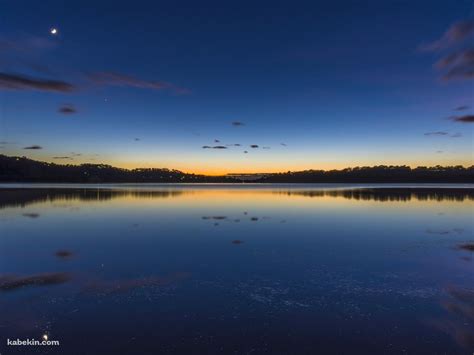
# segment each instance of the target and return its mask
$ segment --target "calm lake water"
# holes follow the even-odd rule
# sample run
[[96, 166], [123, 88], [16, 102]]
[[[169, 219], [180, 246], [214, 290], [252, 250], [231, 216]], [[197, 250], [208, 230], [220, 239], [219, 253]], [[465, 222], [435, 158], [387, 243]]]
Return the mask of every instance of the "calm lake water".
[[[435, 186], [253, 185], [23, 185], [0, 185], [0, 353], [5, 354], [57, 353], [62, 354], [284, 354], [347, 353], [472, 354], [474, 350], [474, 256], [466, 245], [473, 242], [474, 187], [453, 185], [448, 188]], [[6, 347], [7, 339], [40, 339], [45, 333], [52, 340], [60, 340], [60, 347]]]

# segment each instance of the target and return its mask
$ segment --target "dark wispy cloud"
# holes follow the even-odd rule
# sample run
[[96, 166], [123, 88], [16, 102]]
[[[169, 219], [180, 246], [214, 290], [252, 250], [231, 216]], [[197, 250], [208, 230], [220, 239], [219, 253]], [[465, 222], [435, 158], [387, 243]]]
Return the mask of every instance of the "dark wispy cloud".
[[423, 134], [426, 136], [443, 136], [447, 137], [458, 138], [462, 137], [462, 133], [456, 132], [458, 133], [452, 133], [452, 134], [446, 131], [436, 131], [432, 132], [427, 132]]
[[244, 150], [246, 151], [243, 151], [244, 154], [248, 154], [248, 151]]
[[0, 277], [0, 291], [11, 291], [25, 287], [32, 286], [44, 286], [60, 284], [67, 282], [71, 279], [70, 275], [67, 273], [42, 273], [44, 274], [39, 274], [27, 276], [4, 276]]
[[474, 20], [466, 20], [457, 22], [451, 25], [440, 38], [430, 43], [422, 45], [420, 49], [424, 51], [437, 51], [448, 48], [464, 40], [470, 36], [474, 34]]
[[427, 132], [423, 134], [426, 136], [445, 136], [449, 135], [449, 133], [445, 131], [436, 131], [432, 132]]
[[234, 121], [233, 120], [232, 125], [236, 127], [240, 126], [244, 126], [245, 124], [242, 122], [238, 121]]
[[55, 156], [53, 157], [52, 158], [52, 159], [59, 160], [73, 160], [73, 158], [68, 156]]
[[434, 64], [435, 68], [442, 72], [442, 80], [469, 79], [474, 78], [474, 47], [466, 47], [459, 49], [466, 40], [474, 35], [474, 20], [468, 20], [455, 23], [437, 40], [426, 45], [421, 46], [421, 50], [435, 52], [444, 52], [443, 56]]
[[254, 145], [250, 145], [250, 147], [256, 149], [254, 148], [259, 148], [259, 145], [253, 144]]
[[225, 146], [206, 146], [206, 145], [201, 148], [206, 149], [227, 149], [227, 147]]
[[177, 94], [189, 94], [191, 90], [184, 88], [180, 87], [170, 83], [162, 81], [154, 81], [139, 79], [132, 76], [111, 72], [97, 72], [95, 73], [91, 73], [87, 76], [94, 84], [103, 86], [107, 86], [128, 87], [145, 89], [156, 90], [169, 90]]
[[280, 143], [280, 145], [286, 147], [288, 145], [284, 143]]
[[69, 115], [69, 114], [73, 114], [77, 113], [77, 109], [71, 104], [68, 104], [61, 106], [58, 110], [59, 113]]
[[264, 146], [263, 145], [262, 149], [268, 150], [272, 148], [268, 146]]
[[474, 115], [472, 114], [469, 115], [455, 116], [450, 117], [451, 120], [456, 122], [465, 123], [474, 123]]
[[67, 93], [75, 90], [75, 86], [69, 83], [63, 81], [44, 79], [34, 78], [22, 75], [10, 73], [0, 72], [0, 89], [11, 90], [28, 90], [47, 91]]
[[444, 152], [441, 150], [437, 150], [436, 153], [441, 154]]
[[220, 140], [216, 139], [214, 139], [215, 144], [216, 143], [220, 143]]
[[140, 138], [134, 138], [134, 141], [138, 141], [136, 142], [140, 141]]
[[444, 80], [465, 79], [469, 79], [474, 78], [474, 48], [467, 48], [469, 49], [464, 49], [455, 53], [452, 53], [439, 60], [435, 63], [435, 67], [442, 71], [443, 71], [442, 77]]
[[453, 110], [458, 111], [462, 111], [467, 110], [471, 107], [466, 105], [462, 105], [457, 107]]
[[31, 150], [38, 150], [43, 149], [43, 147], [38, 145], [30, 145], [32, 146], [27, 146], [22, 149]]
[[242, 145], [237, 143], [235, 144], [226, 144], [226, 146], [232, 146], [239, 147]]

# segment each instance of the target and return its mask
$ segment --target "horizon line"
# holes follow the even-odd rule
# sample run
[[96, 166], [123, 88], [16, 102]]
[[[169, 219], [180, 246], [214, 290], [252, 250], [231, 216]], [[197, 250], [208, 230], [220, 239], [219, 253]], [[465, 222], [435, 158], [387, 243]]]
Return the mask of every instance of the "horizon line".
[[164, 167], [147, 167], [127, 168], [115, 166], [110, 164], [101, 162], [69, 163], [59, 163], [48, 161], [34, 159], [24, 156], [11, 156], [0, 153], [0, 157], [14, 158], [19, 159], [25, 159], [37, 162], [61, 166], [73, 166], [94, 165], [92, 166], [105, 165], [117, 169], [129, 171], [140, 170], [164, 170], [177, 171], [185, 174], [201, 176], [229, 177], [236, 176], [250, 176], [282, 174], [314, 171], [322, 171], [326, 172], [333, 171], [341, 171], [349, 169], [383, 167], [407, 167], [412, 170], [418, 168], [432, 168], [439, 167], [443, 168], [454, 167], [461, 167], [464, 169], [474, 168], [474, 164], [468, 165], [459, 164], [455, 165], [416, 165], [416, 166], [407, 164], [397, 165], [376, 164], [374, 165], [362, 165], [348, 166], [344, 168], [336, 169], [328, 169], [316, 168], [297, 170], [283, 170], [275, 172], [261, 172], [257, 173], [249, 172], [231, 173], [209, 174], [190, 172], [172, 168]]

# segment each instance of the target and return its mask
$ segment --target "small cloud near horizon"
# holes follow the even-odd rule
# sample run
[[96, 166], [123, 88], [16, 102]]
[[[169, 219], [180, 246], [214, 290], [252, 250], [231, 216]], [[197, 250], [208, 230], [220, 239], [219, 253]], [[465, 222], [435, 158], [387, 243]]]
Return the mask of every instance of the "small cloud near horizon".
[[202, 146], [203, 149], [227, 149], [227, 147], [225, 146]]
[[456, 111], [462, 111], [467, 110], [471, 107], [466, 105], [462, 105], [457, 107], [453, 110]]
[[68, 156], [54, 156], [56, 157], [52, 157], [52, 159], [61, 160], [73, 160], [73, 158]]
[[259, 148], [259, 145], [253, 144], [254, 145], [250, 145], [250, 147], [256, 149], [254, 148]]
[[474, 123], [474, 115], [472, 114], [468, 115], [458, 116], [451, 116], [450, 119], [455, 122], [464, 123]]
[[29, 150], [38, 150], [43, 149], [43, 147], [38, 145], [30, 145], [32, 146], [27, 146], [22, 149]]
[[242, 126], [246, 126], [245, 125], [243, 122], [238, 121], [234, 121], [233, 120], [232, 125], [236, 127]]
[[449, 135], [449, 133], [445, 131], [437, 131], [433, 132], [427, 132], [423, 134], [426, 136], [445, 136]]

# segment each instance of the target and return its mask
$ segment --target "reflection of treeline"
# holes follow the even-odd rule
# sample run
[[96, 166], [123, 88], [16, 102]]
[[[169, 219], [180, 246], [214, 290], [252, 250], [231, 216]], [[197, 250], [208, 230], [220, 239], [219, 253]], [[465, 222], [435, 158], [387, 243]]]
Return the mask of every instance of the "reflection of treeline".
[[[139, 190], [88, 188], [71, 188], [67, 189], [51, 188], [31, 188], [27, 189], [15, 188], [1, 189], [0, 198], [0, 208], [11, 207], [23, 207], [32, 203], [63, 201], [107, 201], [116, 198], [130, 197], [156, 199], [176, 197], [186, 193], [195, 193], [193, 189], [159, 190]], [[339, 197], [358, 200], [393, 201], [427, 200], [442, 201], [455, 201], [474, 200], [474, 189], [412, 188], [383, 188], [369, 189], [364, 189], [338, 190], [293, 190], [279, 189], [270, 193], [292, 196], [321, 197]], [[203, 219], [223, 219], [227, 217], [212, 216], [214, 217], [203, 217]], [[256, 194], [263, 190], [255, 190]]]
[[455, 201], [474, 200], [474, 189], [450, 188], [451, 189], [434, 188], [378, 188], [374, 189], [366, 188], [362, 189], [338, 190], [284, 190], [274, 191], [278, 194], [284, 194], [290, 196], [323, 197], [342, 197], [347, 199], [362, 200], [389, 201], [409, 201], [413, 199], [421, 201], [429, 200], [442, 201], [446, 200], [451, 201]]
[[9, 157], [4, 155], [0, 155], [0, 181], [5, 182], [51, 182], [90, 183], [174, 183], [202, 183], [225, 182], [237, 182], [232, 178], [223, 176], [221, 177], [189, 174], [176, 170], [144, 168], [130, 170], [118, 168], [103, 164], [61, 165], [32, 160], [24, 157]]
[[125, 197], [148, 198], [162, 198], [175, 197], [189, 191], [179, 190], [158, 190], [160, 191], [128, 190], [96, 189], [92, 188], [82, 189], [70, 188], [72, 189], [17, 189], [10, 188], [6, 189], [2, 189], [0, 195], [0, 208], [9, 207], [23, 207], [32, 203], [63, 201], [72, 201], [76, 200], [85, 201], [107, 201], [114, 198]]
[[312, 170], [271, 174], [267, 175], [256, 182], [275, 183], [470, 183], [474, 182], [474, 165], [467, 168], [460, 166], [452, 166], [444, 167], [440, 166], [411, 168], [407, 166], [376, 166], [372, 167], [359, 167], [328, 171], [320, 170]]

